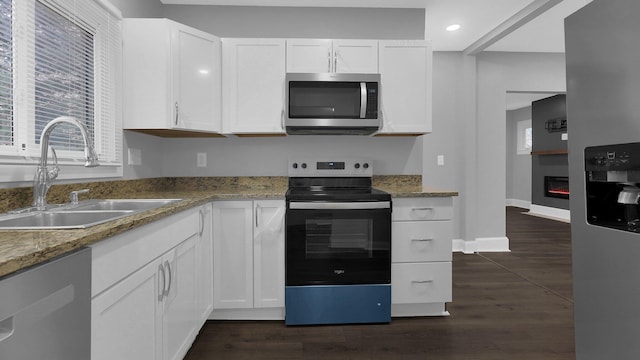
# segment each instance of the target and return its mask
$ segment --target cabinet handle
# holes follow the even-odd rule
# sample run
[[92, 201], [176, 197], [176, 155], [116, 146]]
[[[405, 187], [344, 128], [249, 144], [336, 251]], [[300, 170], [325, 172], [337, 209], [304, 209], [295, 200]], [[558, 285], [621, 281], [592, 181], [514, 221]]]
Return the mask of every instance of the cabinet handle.
[[200, 219], [200, 224], [199, 237], [202, 237], [204, 231], [205, 221], [205, 217], [204, 212], [201, 208], [199, 211]]
[[413, 284], [424, 284], [431, 283], [434, 281], [432, 280], [414, 280], [410, 282]]
[[435, 240], [432, 238], [424, 238], [420, 239], [411, 239], [412, 242], [429, 242]]
[[15, 329], [14, 326], [14, 317], [12, 316], [10, 317], [9, 317], [4, 320], [0, 321], [0, 343], [11, 337], [13, 334]]
[[332, 57], [331, 54], [331, 50], [329, 50], [328, 53], [328, 58], [327, 56], [328, 62], [327, 72], [332, 72], [331, 67], [331, 61]]
[[173, 125], [177, 126], [178, 125], [179, 111], [179, 106], [177, 100], [175, 103], [175, 124]]
[[158, 295], [158, 301], [162, 301], [164, 297], [165, 293], [166, 281], [166, 277], [163, 265], [161, 263], [159, 266], [158, 273], [162, 275], [162, 286]]
[[257, 204], [255, 210], [255, 225], [257, 229], [259, 226], [259, 220], [260, 208], [261, 208], [259, 204]]
[[367, 109], [368, 105], [367, 104], [368, 100], [367, 91], [367, 83], [365, 82], [361, 82], [360, 85], [360, 118], [364, 119], [366, 116]]
[[418, 208], [412, 208], [412, 211], [432, 211], [435, 209], [432, 207], [422, 207]]
[[164, 294], [164, 296], [168, 296], [170, 292], [172, 285], [172, 274], [171, 265], [169, 261], [165, 261], [165, 267], [168, 271], [169, 277], [168, 285], [166, 290]]

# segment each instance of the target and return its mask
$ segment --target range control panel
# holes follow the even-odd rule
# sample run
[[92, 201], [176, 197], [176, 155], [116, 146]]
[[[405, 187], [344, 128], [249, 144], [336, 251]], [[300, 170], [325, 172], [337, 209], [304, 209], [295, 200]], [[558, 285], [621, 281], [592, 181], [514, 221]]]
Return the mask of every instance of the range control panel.
[[288, 173], [290, 177], [372, 177], [372, 160], [367, 158], [332, 158], [328, 159], [314, 158], [293, 158], [289, 160]]

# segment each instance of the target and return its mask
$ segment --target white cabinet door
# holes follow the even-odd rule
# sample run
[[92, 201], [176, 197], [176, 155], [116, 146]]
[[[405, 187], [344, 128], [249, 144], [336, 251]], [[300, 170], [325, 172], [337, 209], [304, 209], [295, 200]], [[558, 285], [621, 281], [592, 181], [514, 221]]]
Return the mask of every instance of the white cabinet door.
[[251, 201], [222, 201], [213, 203], [212, 217], [213, 221], [214, 274], [214, 309], [228, 309], [253, 308], [253, 207]]
[[201, 323], [203, 323], [207, 320], [213, 309], [213, 254], [212, 231], [212, 211], [211, 204], [200, 207], [199, 214], [201, 218], [198, 248], [198, 312]]
[[239, 134], [283, 134], [285, 62], [285, 41], [278, 39], [223, 39], [223, 86], [225, 90], [223, 94], [223, 115], [225, 123], [225, 132]]
[[107, 360], [118, 359], [153, 360], [162, 358], [162, 328], [160, 324], [162, 320], [162, 307], [161, 302], [163, 286], [161, 262], [159, 259], [146, 265], [109, 289], [92, 299], [91, 344], [91, 359], [98, 360], [103, 359]]
[[378, 73], [378, 40], [333, 40], [334, 64], [334, 72], [339, 73]]
[[123, 24], [123, 114], [124, 128], [145, 131], [173, 129], [216, 133], [221, 131], [221, 42], [217, 37], [172, 21], [167, 19], [124, 19]]
[[322, 73], [331, 72], [333, 65], [332, 44], [332, 40], [314, 39], [290, 39], [286, 41], [287, 50], [286, 53], [286, 64], [287, 72], [292, 73]]
[[196, 32], [185, 26], [173, 23], [175, 29], [172, 33], [174, 64], [174, 97], [177, 110], [175, 127], [190, 130], [195, 130], [217, 132], [221, 131], [222, 112], [221, 107], [221, 44], [219, 39], [209, 35]]
[[284, 238], [284, 222], [285, 202], [281, 200], [263, 200], [254, 202], [254, 214], [255, 218], [253, 260], [254, 308], [284, 307], [284, 267], [285, 263]]
[[431, 91], [432, 53], [430, 42], [426, 41], [379, 41], [379, 68], [381, 76], [381, 104], [383, 120], [383, 127], [379, 134], [422, 134], [431, 132], [432, 90]]
[[163, 319], [163, 333], [164, 355], [163, 360], [174, 360], [183, 359], [190, 347], [192, 341], [200, 327], [197, 309], [197, 236], [192, 236], [162, 258], [166, 273], [167, 294], [164, 300]]
[[332, 40], [310, 39], [289, 39], [287, 42], [287, 72], [294, 73], [378, 73], [378, 40]]

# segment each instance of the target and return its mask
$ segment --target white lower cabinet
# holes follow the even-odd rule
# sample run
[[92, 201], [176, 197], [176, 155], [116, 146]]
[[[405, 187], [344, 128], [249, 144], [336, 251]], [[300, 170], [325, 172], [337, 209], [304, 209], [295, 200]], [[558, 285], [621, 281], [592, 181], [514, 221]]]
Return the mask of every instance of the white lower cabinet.
[[214, 275], [214, 309], [210, 319], [284, 319], [284, 220], [285, 202], [281, 200], [246, 201], [221, 201], [213, 203]]
[[198, 314], [200, 321], [204, 323], [207, 320], [213, 309], [213, 255], [212, 210], [212, 205], [208, 204], [201, 207], [199, 214], [201, 222], [200, 233], [200, 241], [198, 245], [198, 287]]
[[148, 264], [105, 292], [96, 297], [92, 301], [92, 337], [91, 351], [93, 360], [108, 359], [129, 359], [146, 360], [161, 359], [162, 349], [161, 335], [162, 311], [158, 297], [162, 293], [158, 269], [163, 262], [159, 259]]
[[166, 292], [164, 300], [158, 300], [162, 305], [163, 330], [162, 328], [164, 351], [164, 360], [175, 360], [182, 359], [190, 347], [192, 342], [200, 328], [197, 305], [197, 254], [196, 250], [197, 236], [192, 236], [179, 245], [172, 251], [164, 256]]
[[448, 315], [444, 303], [452, 301], [452, 240], [453, 232], [451, 219], [453, 212], [451, 197], [441, 198], [399, 198], [393, 200], [392, 225], [392, 316], [425, 316]]
[[211, 299], [209, 295], [210, 285], [204, 294], [199, 285], [204, 276], [210, 284], [210, 275], [202, 272], [203, 262], [210, 263], [201, 252], [210, 250], [210, 231], [207, 239], [205, 229], [210, 229], [210, 219], [203, 215], [205, 207], [186, 211], [113, 237], [92, 245], [92, 359], [161, 359], [166, 360], [183, 359], [204, 322], [203, 310], [211, 308], [211, 304], [205, 304], [203, 299]]

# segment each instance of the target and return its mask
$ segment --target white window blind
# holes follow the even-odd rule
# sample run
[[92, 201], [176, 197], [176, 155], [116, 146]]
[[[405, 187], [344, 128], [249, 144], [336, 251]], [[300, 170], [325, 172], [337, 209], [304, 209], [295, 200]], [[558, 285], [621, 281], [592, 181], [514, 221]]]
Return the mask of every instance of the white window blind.
[[[40, 135], [48, 122], [59, 116], [72, 116], [87, 125], [95, 146], [101, 165], [121, 165], [122, 121], [119, 109], [121, 46], [120, 17], [106, 1], [98, 0], [0, 0], [0, 114], [0, 155], [4, 159], [13, 157], [13, 162], [20, 158], [31, 161], [40, 155]], [[82, 163], [74, 160], [83, 158], [82, 138], [79, 129], [61, 123], [52, 133], [50, 143], [56, 150], [60, 162], [68, 164]]]
[[12, 16], [12, 11], [11, 0], [0, 0], [0, 148], [5, 147], [10, 147], [14, 144], [13, 131], [13, 68]]

